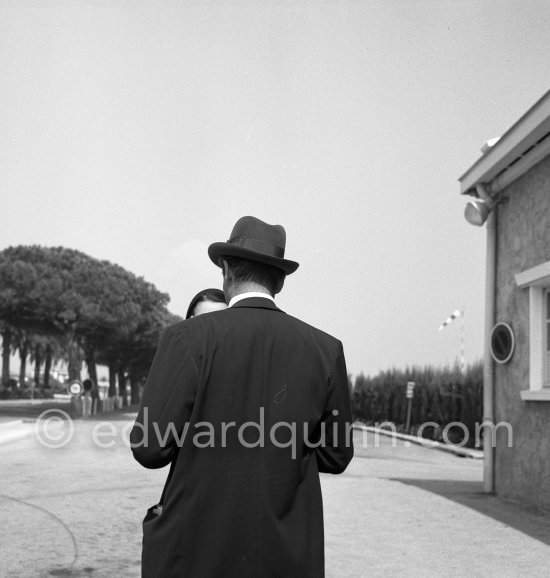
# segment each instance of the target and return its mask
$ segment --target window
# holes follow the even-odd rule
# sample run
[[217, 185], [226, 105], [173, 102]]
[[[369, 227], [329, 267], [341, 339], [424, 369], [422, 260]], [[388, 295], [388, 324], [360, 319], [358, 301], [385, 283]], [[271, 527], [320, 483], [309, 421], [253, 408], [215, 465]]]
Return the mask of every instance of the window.
[[544, 386], [550, 389], [550, 290], [546, 288], [545, 295], [545, 332], [546, 336], [545, 351], [545, 373]]
[[529, 389], [520, 391], [522, 399], [528, 401], [550, 401], [550, 260], [540, 265], [517, 274], [515, 278], [519, 288], [529, 289]]

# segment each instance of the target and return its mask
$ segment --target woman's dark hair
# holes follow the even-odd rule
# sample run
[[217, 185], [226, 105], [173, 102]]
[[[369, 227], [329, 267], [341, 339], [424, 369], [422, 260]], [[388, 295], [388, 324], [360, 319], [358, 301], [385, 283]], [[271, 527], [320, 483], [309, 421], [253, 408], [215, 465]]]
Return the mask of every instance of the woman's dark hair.
[[231, 283], [240, 283], [253, 282], [261, 285], [267, 288], [273, 297], [281, 290], [286, 275], [281, 269], [262, 263], [241, 258], [233, 257], [224, 257], [228, 264], [228, 277]]
[[193, 317], [195, 307], [198, 303], [204, 301], [208, 301], [218, 303], [226, 303], [225, 296], [222, 290], [213, 288], [208, 288], [210, 289], [205, 289], [196, 294], [191, 301], [187, 310], [186, 319]]

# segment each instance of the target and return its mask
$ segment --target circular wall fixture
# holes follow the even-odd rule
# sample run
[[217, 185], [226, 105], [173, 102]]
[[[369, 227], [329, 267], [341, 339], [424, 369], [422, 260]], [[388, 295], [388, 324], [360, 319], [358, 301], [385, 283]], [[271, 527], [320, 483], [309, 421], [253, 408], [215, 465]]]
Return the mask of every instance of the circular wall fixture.
[[499, 322], [493, 327], [490, 339], [491, 353], [495, 362], [502, 364], [507, 363], [511, 358], [514, 352], [515, 344], [515, 338], [512, 328], [507, 323]]

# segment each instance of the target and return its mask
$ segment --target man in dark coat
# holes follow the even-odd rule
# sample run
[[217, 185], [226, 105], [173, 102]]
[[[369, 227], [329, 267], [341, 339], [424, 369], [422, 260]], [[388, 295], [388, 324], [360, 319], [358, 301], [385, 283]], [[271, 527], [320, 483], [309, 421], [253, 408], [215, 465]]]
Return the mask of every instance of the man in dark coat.
[[150, 508], [143, 523], [142, 575], [147, 578], [319, 578], [324, 576], [324, 542], [322, 501], [319, 472], [341, 474], [352, 458], [351, 418], [346, 367], [341, 341], [279, 310], [272, 297], [281, 290], [286, 275], [295, 271], [299, 264], [284, 258], [286, 234], [282, 226], [267, 224], [251, 216], [238, 220], [227, 243], [215, 243], [209, 247], [209, 257], [223, 269], [224, 289], [230, 307], [178, 323], [164, 331], [144, 390], [142, 404], [130, 436], [134, 457], [146, 468], [159, 468], [172, 464], [160, 505]]

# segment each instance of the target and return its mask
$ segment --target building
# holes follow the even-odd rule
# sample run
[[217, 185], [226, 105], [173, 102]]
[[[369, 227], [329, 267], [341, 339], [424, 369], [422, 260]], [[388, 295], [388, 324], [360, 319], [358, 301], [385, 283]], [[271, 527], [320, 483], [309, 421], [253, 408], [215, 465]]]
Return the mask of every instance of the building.
[[471, 224], [487, 226], [484, 400], [484, 480], [485, 490], [550, 512], [550, 136], [550, 92], [548, 92], [496, 142], [489, 142], [482, 150], [484, 155], [459, 179], [462, 194], [470, 196], [464, 215]]

